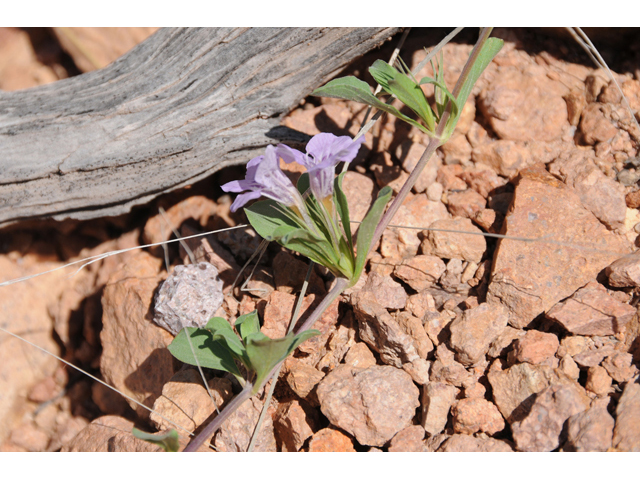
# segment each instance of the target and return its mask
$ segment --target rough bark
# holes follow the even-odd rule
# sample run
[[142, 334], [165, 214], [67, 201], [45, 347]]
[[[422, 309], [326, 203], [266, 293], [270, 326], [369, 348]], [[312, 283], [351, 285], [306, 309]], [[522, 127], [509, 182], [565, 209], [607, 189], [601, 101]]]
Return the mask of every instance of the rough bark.
[[379, 45], [398, 30], [394, 28], [221, 28], [209, 29], [190, 28], [186, 29], [162, 29], [105, 69], [23, 91], [0, 93], [0, 227], [27, 219], [85, 219], [127, 213], [132, 206], [145, 203], [163, 193], [195, 182], [226, 166], [245, 162], [263, 150], [268, 143], [306, 141], [306, 136], [279, 126], [280, 118], [314, 89], [328, 81], [352, 60]]

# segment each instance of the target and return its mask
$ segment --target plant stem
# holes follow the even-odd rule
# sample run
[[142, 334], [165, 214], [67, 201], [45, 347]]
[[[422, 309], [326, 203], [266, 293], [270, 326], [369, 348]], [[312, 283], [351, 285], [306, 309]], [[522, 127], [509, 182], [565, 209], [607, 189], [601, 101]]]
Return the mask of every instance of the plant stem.
[[[375, 246], [392, 219], [397, 212], [419, 176], [433, 154], [442, 143], [441, 138], [451, 114], [452, 104], [449, 103], [437, 126], [434, 137], [431, 137], [427, 146], [420, 159], [414, 168], [407, 180], [394, 199], [389, 208], [382, 217], [374, 233], [370, 248]], [[479, 39], [471, 53], [468, 59], [452, 93], [454, 97], [458, 96], [462, 87], [470, 72], [484, 44], [488, 38], [492, 29], [490, 28], [482, 28]]]
[[184, 450], [184, 452], [195, 452], [206, 441], [212, 437], [217, 430], [240, 406], [246, 400], [252, 396], [253, 383], [247, 382], [242, 390], [205, 428], [191, 440]]

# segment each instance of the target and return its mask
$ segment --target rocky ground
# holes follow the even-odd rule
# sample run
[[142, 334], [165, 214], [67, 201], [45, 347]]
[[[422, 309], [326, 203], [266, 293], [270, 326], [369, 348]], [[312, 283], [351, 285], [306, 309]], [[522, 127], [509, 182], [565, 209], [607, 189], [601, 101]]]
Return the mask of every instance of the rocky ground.
[[[323, 334], [303, 344], [284, 366], [255, 447], [260, 451], [640, 451], [640, 323], [636, 308], [640, 274], [638, 235], [640, 229], [639, 132], [616, 89], [602, 70], [592, 68], [569, 39], [534, 37], [529, 31], [497, 29], [494, 35], [506, 40], [505, 47], [475, 86], [453, 138], [438, 150], [392, 223], [408, 228], [388, 228], [371, 257], [364, 278], [328, 308], [316, 326]], [[153, 323], [155, 293], [176, 267], [190, 262], [186, 251], [173, 244], [166, 249], [135, 250], [91, 264], [72, 277], [67, 269], [0, 289], [4, 327], [61, 356], [154, 410], [150, 412], [15, 338], [0, 336], [0, 451], [149, 451], [157, 448], [131, 436], [133, 424], [146, 431], [164, 430], [173, 422], [192, 432], [216, 412], [196, 370], [175, 360], [165, 348], [174, 336]], [[0, 280], [29, 275], [96, 254], [170, 239], [172, 226], [184, 236], [241, 224], [246, 218], [228, 211], [232, 199], [221, 192], [218, 185], [243, 176], [243, 168], [233, 168], [124, 216], [85, 222], [47, 223], [1, 231]], [[308, 266], [304, 260], [272, 243], [249, 278], [251, 267], [240, 276], [246, 288], [231, 285], [261, 241], [249, 227], [187, 241], [198, 262], [209, 262], [218, 270], [225, 296], [217, 313], [232, 322], [240, 315], [258, 309], [267, 336], [284, 336]], [[424, 150], [427, 139], [418, 131], [384, 116], [373, 128], [344, 182], [353, 219], [361, 219], [380, 188], [388, 184], [397, 192]], [[335, 100], [310, 98], [283, 119], [283, 124], [306, 133], [355, 134], [365, 113], [363, 106]], [[218, 451], [245, 450], [264, 402], [262, 394], [245, 403], [210, 441]], [[636, 117], [640, 118], [639, 43], [616, 60], [617, 77]], [[400, 56], [415, 66], [444, 34], [415, 30]], [[463, 39], [444, 48], [447, 84], [453, 85], [472, 46]], [[315, 268], [301, 311], [310, 312], [335, 280], [324, 268]], [[237, 386], [221, 373], [207, 370], [209, 388], [219, 406], [228, 402]], [[195, 284], [183, 315], [198, 316], [198, 304], [213, 295], [216, 285]], [[64, 78], [68, 59], [60, 49], [54, 58], [30, 66]], [[371, 82], [364, 69], [376, 59], [390, 57], [388, 45], [351, 66], [350, 73]], [[25, 32], [0, 30], [18, 44]], [[506, 240], [469, 234], [482, 232], [506, 234]], [[301, 172], [286, 170], [293, 179]]]

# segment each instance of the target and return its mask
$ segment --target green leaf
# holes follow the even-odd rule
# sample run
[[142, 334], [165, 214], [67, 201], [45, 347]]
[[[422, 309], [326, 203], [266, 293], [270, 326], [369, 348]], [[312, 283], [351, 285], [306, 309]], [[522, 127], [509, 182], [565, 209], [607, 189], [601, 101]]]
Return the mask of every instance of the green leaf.
[[422, 131], [431, 135], [431, 131], [417, 121], [405, 115], [395, 108], [383, 102], [373, 95], [368, 84], [352, 76], [348, 76], [332, 80], [324, 86], [315, 90], [311, 95], [350, 100], [369, 105], [387, 113], [391, 114], [410, 124], [415, 126]]
[[363, 220], [358, 230], [357, 241], [357, 255], [353, 278], [351, 280], [351, 286], [355, 284], [359, 278], [363, 270], [367, 255], [372, 246], [371, 244], [375, 230], [385, 210], [385, 208], [391, 197], [392, 190], [389, 186], [385, 186], [378, 194], [378, 197]]
[[320, 334], [319, 330], [307, 330], [296, 335], [290, 334], [285, 337], [277, 339], [271, 339], [259, 332], [250, 335], [246, 338], [245, 343], [252, 369], [256, 374], [254, 395], [274, 367], [283, 360], [303, 342], [309, 338]]
[[443, 138], [444, 140], [448, 139], [454, 130], [462, 110], [476, 82], [489, 64], [501, 49], [504, 43], [503, 39], [489, 38], [483, 46], [475, 62], [471, 68], [468, 76], [464, 82], [457, 98], [457, 104], [459, 108], [458, 114], [447, 123], [447, 129]]
[[351, 233], [349, 211], [347, 199], [342, 188], [343, 179], [347, 172], [343, 172], [335, 179], [334, 186], [334, 202], [344, 230], [348, 244], [352, 252], [353, 249], [353, 242]]
[[233, 357], [245, 363], [246, 359], [246, 353], [242, 343], [227, 320], [220, 317], [212, 317], [204, 328], [213, 334], [213, 341], [221, 341], [225, 343], [227, 348]]
[[235, 327], [240, 334], [244, 341], [248, 335], [259, 332], [260, 330], [260, 326], [259, 319], [257, 314], [257, 310], [254, 311], [239, 317], [238, 318], [235, 323]]
[[315, 236], [305, 228], [296, 225], [294, 221], [283, 213], [277, 203], [272, 200], [265, 200], [253, 204], [249, 207], [245, 208], [245, 212], [249, 221], [258, 234], [269, 241], [276, 241], [286, 248], [300, 253], [315, 262], [325, 266], [340, 275], [346, 275], [339, 268], [339, 256], [327, 239]]
[[[179, 360], [190, 365], [199, 365], [208, 368], [225, 371], [240, 376], [240, 372], [234, 361], [234, 357], [231, 352], [225, 341], [215, 337], [210, 330], [191, 327], [186, 327], [181, 330], [168, 347], [171, 354]], [[194, 358], [194, 352], [197, 359], [197, 364]], [[191, 345], [187, 336], [191, 339]], [[190, 346], [193, 345], [193, 352]]]
[[135, 437], [147, 442], [158, 445], [163, 448], [167, 452], [177, 452], [180, 446], [177, 430], [172, 429], [164, 433], [156, 434], [146, 433], [134, 427], [133, 426], [132, 433]]
[[[433, 84], [439, 88], [438, 90], [445, 94], [448, 100], [452, 102], [452, 116], [457, 116], [459, 108], [456, 100], [452, 93], [448, 90], [445, 84], [434, 79], [429, 77], [425, 77], [421, 79], [420, 84]], [[444, 106], [439, 113], [441, 115], [444, 110]]]
[[435, 128], [435, 118], [422, 90], [411, 78], [397, 70], [386, 62], [381, 60], [376, 60], [369, 70], [373, 77], [387, 93], [394, 95], [403, 103], [418, 115], [426, 124], [428, 129], [432, 132]]

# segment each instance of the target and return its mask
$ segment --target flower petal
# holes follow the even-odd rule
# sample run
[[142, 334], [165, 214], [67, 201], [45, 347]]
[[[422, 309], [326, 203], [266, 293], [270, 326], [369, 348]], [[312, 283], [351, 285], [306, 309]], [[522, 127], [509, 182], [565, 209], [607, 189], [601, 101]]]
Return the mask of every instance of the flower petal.
[[233, 203], [230, 208], [233, 213], [250, 201], [259, 198], [263, 193], [259, 190], [255, 190], [249, 192], [238, 195]]

